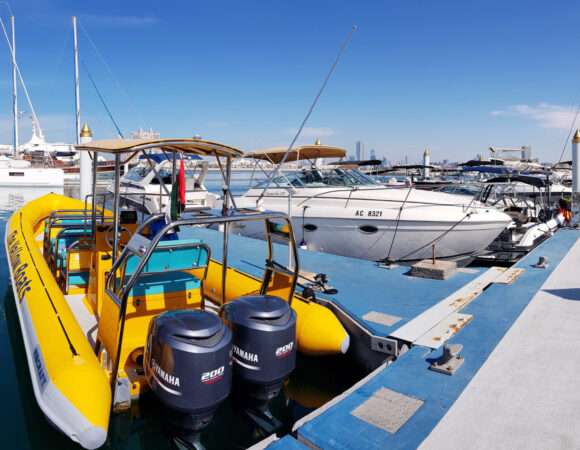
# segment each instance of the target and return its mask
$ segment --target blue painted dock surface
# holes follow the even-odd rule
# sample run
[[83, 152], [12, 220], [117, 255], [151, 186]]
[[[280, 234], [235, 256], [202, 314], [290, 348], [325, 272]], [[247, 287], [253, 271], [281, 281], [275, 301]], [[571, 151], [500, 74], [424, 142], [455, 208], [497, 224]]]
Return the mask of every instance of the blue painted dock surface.
[[[421, 446], [454, 405], [526, 308], [580, 237], [580, 231], [561, 230], [516, 264], [525, 271], [511, 284], [492, 284], [460, 312], [473, 315], [473, 320], [450, 339], [449, 344], [461, 343], [464, 363], [453, 376], [438, 373], [427, 369], [431, 362], [440, 356], [441, 351], [415, 345], [392, 363], [379, 368], [370, 376], [329, 406], [299, 422], [293, 434], [269, 444], [268, 448], [293, 449], [302, 448], [302, 443], [312, 448], [361, 449], [412, 449]], [[339, 292], [333, 299], [374, 332], [386, 335], [392, 331], [389, 327], [362, 320], [362, 316], [372, 310], [400, 316], [403, 320], [396, 324], [397, 328], [415, 317], [479, 275], [481, 270], [470, 273], [459, 273], [449, 280], [437, 281], [411, 278], [405, 275], [408, 268], [383, 269], [370, 262], [306, 252], [301, 252], [302, 268], [315, 272], [325, 272]], [[233, 264], [244, 264], [250, 257], [242, 238], [234, 237], [241, 246], [230, 255]], [[372, 408], [370, 401], [377, 398], [384, 404], [370, 420], [358, 418], [365, 404]], [[425, 448], [465, 448], [465, 442], [469, 443], [469, 433], [465, 433], [464, 447], [456, 446], [443, 438], [436, 440], [431, 439]], [[550, 264], [546, 269], [533, 268], [540, 255], [548, 257]], [[440, 433], [448, 439], [457, 425], [453, 423]], [[263, 262], [263, 255], [252, 255], [249, 266]], [[550, 380], [546, 379], [542, 389], [549, 389]], [[395, 427], [390, 432], [385, 429], [384, 423]], [[487, 448], [473, 443], [467, 447]], [[558, 270], [572, 270], [564, 264]], [[386, 412], [394, 417], [378, 417]], [[580, 263], [580, 246], [576, 246], [578, 257]], [[569, 373], [568, 378], [575, 377], [577, 373]], [[580, 300], [580, 290], [574, 294]], [[354, 271], [361, 276], [351, 276]], [[380, 425], [371, 423], [376, 419]], [[201, 233], [212, 233], [206, 229]], [[558, 430], [551, 430], [558, 435]]]
[[[371, 380], [325, 412], [296, 430], [298, 438], [321, 448], [353, 449], [357, 448], [380, 449], [388, 448], [403, 449], [417, 448], [439, 422], [475, 375], [513, 323], [580, 235], [579, 233], [562, 231], [521, 260], [516, 266], [527, 270], [511, 285], [492, 285], [462, 312], [474, 314], [474, 320], [451, 339], [450, 343], [458, 342], [463, 345], [464, 364], [455, 375], [450, 376], [427, 370], [431, 360], [440, 354], [422, 347], [415, 347], [388, 367], [383, 369]], [[386, 388], [423, 402], [413, 416], [395, 433], [390, 433], [354, 417], [351, 412], [381, 388]], [[535, 269], [530, 266], [537, 261], [539, 254], [547, 256], [551, 262], [547, 269]]]
[[[316, 273], [324, 273], [328, 276], [330, 284], [338, 290], [338, 294], [332, 296], [319, 294], [323, 298], [330, 299], [373, 334], [386, 336], [481, 274], [482, 269], [471, 269], [460, 271], [446, 282], [408, 276], [409, 267], [400, 266], [389, 269], [380, 267], [373, 262], [323, 253], [299, 250], [300, 262], [300, 270]], [[231, 234], [230, 238], [229, 263], [238, 269], [257, 276], [261, 276], [267, 249], [265, 241], [256, 246], [256, 240]], [[208, 229], [195, 229], [188, 232], [184, 237], [195, 236], [207, 242], [213, 250], [212, 257], [221, 260], [221, 233]], [[391, 326], [362, 319], [366, 314], [373, 311], [397, 317], [401, 319]], [[279, 263], [286, 263], [288, 259], [286, 247], [275, 244], [275, 254]]]

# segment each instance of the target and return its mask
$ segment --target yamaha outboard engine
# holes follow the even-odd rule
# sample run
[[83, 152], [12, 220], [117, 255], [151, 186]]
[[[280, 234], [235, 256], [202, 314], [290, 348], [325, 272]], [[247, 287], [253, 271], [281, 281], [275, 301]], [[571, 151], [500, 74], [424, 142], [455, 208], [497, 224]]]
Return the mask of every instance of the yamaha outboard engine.
[[220, 403], [229, 395], [231, 388], [231, 332], [217, 316], [206, 311], [179, 310], [166, 312], [154, 318], [150, 324], [145, 355], [145, 370], [148, 383], [155, 395], [166, 407], [172, 426], [176, 428], [178, 438], [197, 448], [202, 448], [199, 439], [199, 434], [210, 422]]
[[269, 401], [278, 395], [285, 380], [295, 368], [296, 358], [296, 315], [287, 302], [277, 297], [265, 295], [241, 297], [224, 306], [224, 317], [230, 325], [233, 335], [233, 358], [235, 382], [242, 385], [240, 390], [248, 395], [252, 401], [246, 411], [252, 419], [267, 431], [272, 432], [281, 425], [269, 412]]

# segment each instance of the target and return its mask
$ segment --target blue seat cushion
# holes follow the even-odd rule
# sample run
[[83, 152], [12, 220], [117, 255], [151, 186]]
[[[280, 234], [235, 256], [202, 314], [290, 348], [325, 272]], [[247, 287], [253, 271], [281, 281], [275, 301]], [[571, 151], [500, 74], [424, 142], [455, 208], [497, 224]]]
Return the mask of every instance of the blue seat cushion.
[[89, 272], [76, 272], [78, 273], [70, 274], [68, 277], [68, 281], [69, 285], [73, 285], [80, 286], [87, 285], [89, 281]]
[[[209, 257], [207, 250], [202, 247], [188, 247], [187, 244], [197, 244], [201, 242], [199, 239], [181, 239], [183, 240], [160, 241], [154, 252], [153, 252], [143, 270], [144, 273], [151, 273], [186, 270], [207, 265]], [[141, 259], [136, 256], [129, 256], [126, 263], [125, 274], [129, 275], [134, 273]]]
[[150, 274], [145, 274], [141, 275], [129, 293], [129, 297], [134, 297], [150, 295], [174, 293], [199, 288], [201, 284], [199, 279], [188, 272], [173, 271], [171, 272], [165, 272]]

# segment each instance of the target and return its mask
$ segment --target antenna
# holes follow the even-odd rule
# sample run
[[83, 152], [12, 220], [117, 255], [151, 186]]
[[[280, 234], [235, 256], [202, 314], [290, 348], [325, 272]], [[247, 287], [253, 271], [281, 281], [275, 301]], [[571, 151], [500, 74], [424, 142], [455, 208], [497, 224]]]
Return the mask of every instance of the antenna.
[[301, 133], [308, 120], [319, 100], [329, 80], [337, 66], [343, 54], [351, 40], [354, 33], [357, 29], [356, 25], [353, 26], [340, 48], [336, 58], [325, 78], [306, 115], [303, 120], [298, 130], [281, 160], [268, 178], [267, 182], [256, 202], [257, 203], [262, 199], [266, 191], [269, 187], [272, 181], [278, 174], [282, 166], [287, 160], [288, 156]]

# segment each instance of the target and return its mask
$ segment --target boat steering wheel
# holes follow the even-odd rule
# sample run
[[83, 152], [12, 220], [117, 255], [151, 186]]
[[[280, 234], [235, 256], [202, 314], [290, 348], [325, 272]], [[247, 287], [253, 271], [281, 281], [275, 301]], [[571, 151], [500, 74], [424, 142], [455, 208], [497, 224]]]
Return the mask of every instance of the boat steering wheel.
[[[114, 225], [109, 226], [105, 232], [104, 238], [105, 242], [109, 248], [109, 249], [113, 249], [114, 243]], [[128, 240], [131, 236], [130, 230], [123, 226], [119, 226], [119, 241], [120, 243], [124, 234], [125, 234]]]

